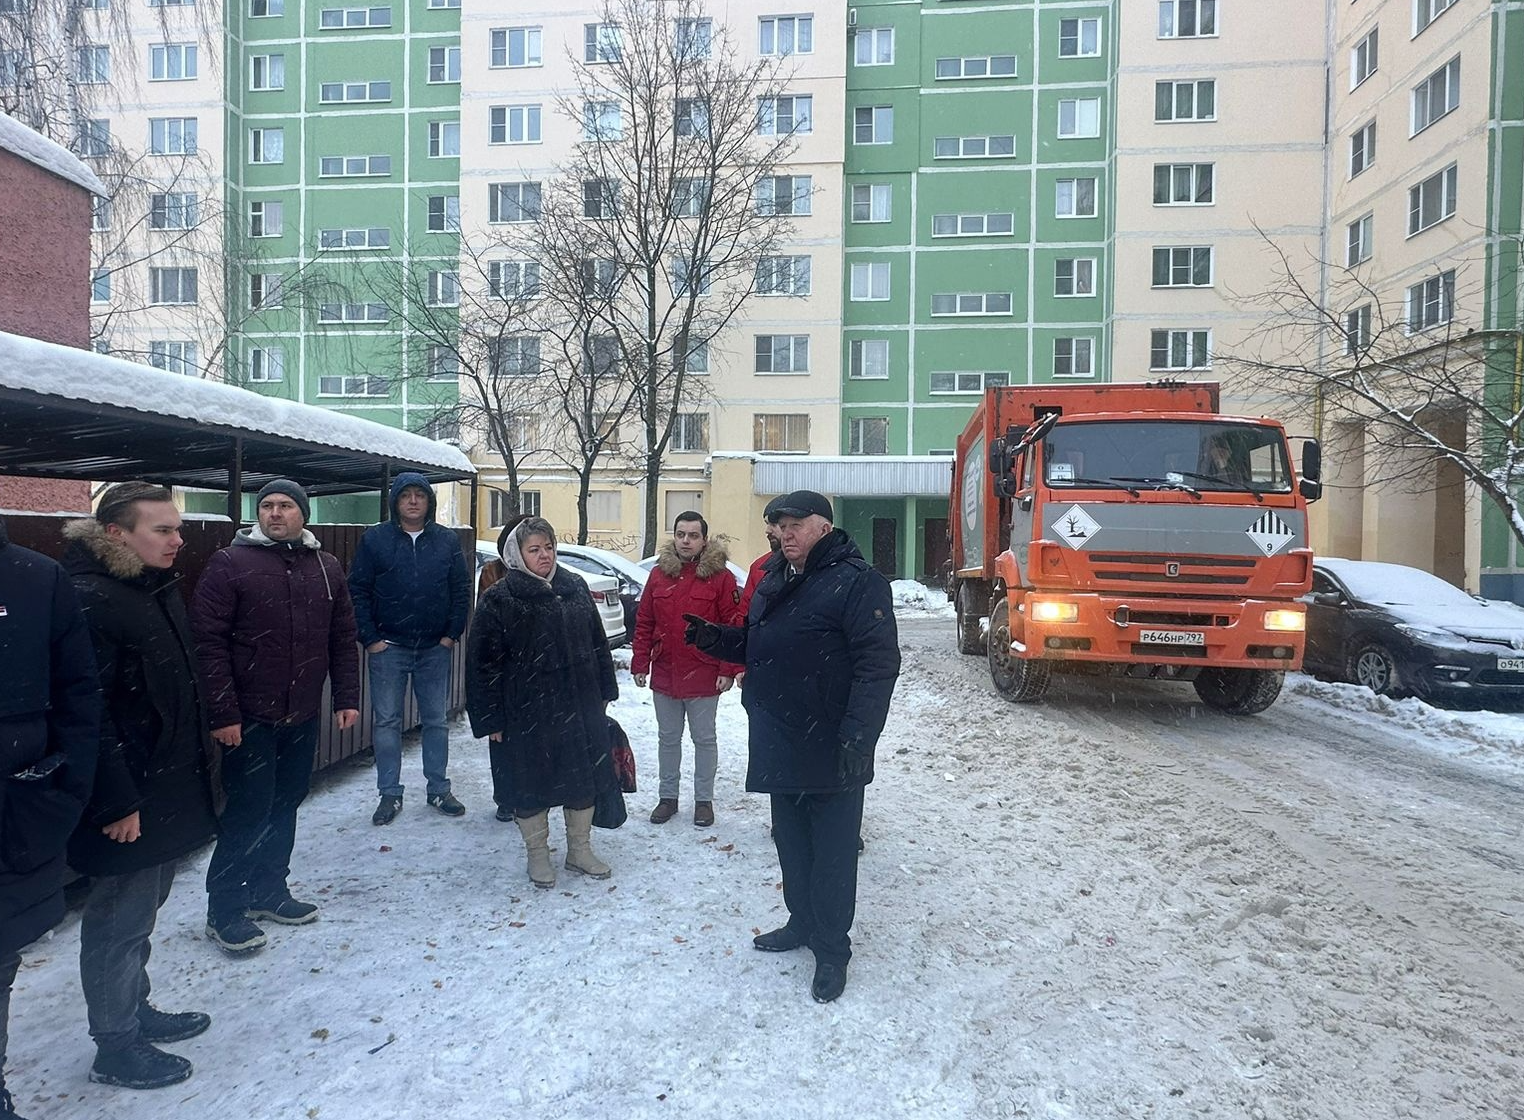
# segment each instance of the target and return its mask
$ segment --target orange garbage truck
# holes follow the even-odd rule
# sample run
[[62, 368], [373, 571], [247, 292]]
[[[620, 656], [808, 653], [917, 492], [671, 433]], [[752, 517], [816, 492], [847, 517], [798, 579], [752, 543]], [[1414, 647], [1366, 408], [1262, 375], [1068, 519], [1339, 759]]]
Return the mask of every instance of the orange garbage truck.
[[1261, 713], [1278, 697], [1285, 671], [1301, 667], [1306, 617], [1299, 598], [1310, 590], [1313, 555], [1308, 543], [1307, 502], [1320, 496], [1320, 451], [1315, 441], [1305, 441], [1299, 473], [1294, 471], [1288, 436], [1277, 421], [1220, 415], [1217, 384], [1166, 383], [989, 388], [958, 442], [950, 497], [951, 573], [947, 589], [956, 609], [958, 647], [966, 655], [986, 654], [995, 689], [1008, 701], [1029, 702], [1043, 697], [1054, 671], [1191, 681], [1205, 704], [1233, 715]]

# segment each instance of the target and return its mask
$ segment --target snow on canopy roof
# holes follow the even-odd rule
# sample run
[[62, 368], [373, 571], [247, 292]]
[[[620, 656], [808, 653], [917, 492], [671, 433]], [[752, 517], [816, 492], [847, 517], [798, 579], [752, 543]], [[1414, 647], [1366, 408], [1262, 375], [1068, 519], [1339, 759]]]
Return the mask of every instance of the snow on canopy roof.
[[109, 197], [107, 188], [89, 167], [66, 149], [8, 115], [0, 112], [0, 149], [6, 150], [61, 178], [68, 180], [101, 197]]
[[272, 397], [227, 384], [193, 378], [93, 352], [0, 332], [0, 388], [23, 390], [225, 428], [294, 440], [472, 475], [476, 468], [458, 448], [392, 427], [331, 410]]

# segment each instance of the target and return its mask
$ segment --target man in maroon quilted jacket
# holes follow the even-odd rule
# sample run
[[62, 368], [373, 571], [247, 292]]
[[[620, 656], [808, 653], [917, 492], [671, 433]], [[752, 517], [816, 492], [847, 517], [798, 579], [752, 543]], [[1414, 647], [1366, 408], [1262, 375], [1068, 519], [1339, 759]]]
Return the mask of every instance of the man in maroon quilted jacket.
[[290, 480], [276, 479], [258, 492], [258, 525], [240, 530], [231, 545], [211, 557], [197, 586], [192, 606], [192, 624], [205, 683], [212, 736], [223, 745], [222, 779], [227, 799], [218, 842], [208, 869], [208, 936], [231, 955], [249, 954], [263, 947], [267, 940], [256, 919], [297, 926], [317, 919], [318, 907], [292, 898], [288, 883], [298, 807], [307, 795], [317, 742], [324, 684], [330, 675], [336, 726], [344, 731], [358, 719], [359, 669], [355, 616], [342, 566], [305, 527], [311, 513], [305, 490]]
[[723, 543], [709, 540], [707, 523], [699, 513], [690, 511], [676, 517], [673, 538], [664, 544], [642, 594], [636, 618], [631, 671], [637, 686], [651, 685], [658, 725], [659, 800], [649, 819], [655, 824], [665, 823], [677, 813], [685, 721], [695, 745], [694, 825], [706, 828], [713, 824], [713, 791], [718, 762], [716, 722], [719, 696], [731, 687], [741, 666], [723, 662], [684, 642], [685, 614], [693, 614], [721, 625], [740, 625], [739, 594]]

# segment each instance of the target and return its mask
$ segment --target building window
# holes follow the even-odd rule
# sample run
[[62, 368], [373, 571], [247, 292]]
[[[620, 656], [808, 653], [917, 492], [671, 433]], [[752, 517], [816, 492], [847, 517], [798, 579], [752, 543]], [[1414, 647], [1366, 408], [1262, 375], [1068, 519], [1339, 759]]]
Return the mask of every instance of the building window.
[[392, 157], [388, 155], [374, 155], [370, 156], [333, 156], [321, 157], [319, 163], [319, 177], [369, 177], [390, 175]]
[[936, 316], [974, 316], [1009, 315], [1012, 310], [1013, 294], [1006, 292], [989, 292], [985, 293], [936, 293], [931, 296], [931, 315]]
[[889, 342], [885, 339], [863, 339], [849, 341], [849, 378], [856, 380], [882, 380], [888, 378], [889, 350]]
[[459, 83], [461, 73], [461, 47], [429, 47], [428, 58], [428, 73], [427, 80], [429, 84]]
[[889, 65], [894, 62], [894, 28], [864, 28], [857, 30], [854, 42], [854, 64], [859, 67]]
[[680, 98], [675, 101], [674, 112], [674, 128], [676, 136], [684, 138], [707, 138], [709, 134], [708, 101], [697, 98]]
[[169, 304], [188, 305], [197, 303], [197, 268], [170, 267], [166, 268], [150, 268], [150, 301], [155, 304]]
[[783, 96], [760, 98], [757, 122], [758, 135], [773, 136], [786, 136], [796, 134], [807, 134], [812, 132], [812, 95], [781, 95]]
[[807, 296], [811, 293], [812, 275], [812, 264], [810, 255], [783, 255], [779, 256], [765, 256], [758, 259], [756, 268], [755, 289], [759, 295], [769, 295]]
[[104, 84], [110, 82], [110, 49], [108, 45], [86, 44], [76, 48], [76, 79], [81, 84]]
[[1416, 135], [1458, 107], [1460, 96], [1460, 57], [1456, 56], [1412, 90], [1412, 105], [1411, 128], [1412, 134]]
[[754, 427], [753, 450], [758, 451], [808, 453], [810, 449], [810, 418], [808, 414], [760, 414], [754, 414]]
[[150, 155], [197, 155], [197, 117], [178, 118], [151, 118], [150, 123]]
[[504, 421], [510, 446], [520, 451], [534, 450], [539, 442], [539, 419], [534, 414], [506, 414]]
[[283, 203], [278, 201], [252, 201], [249, 206], [249, 236], [253, 238], [280, 237], [283, 232]]
[[109, 199], [96, 195], [91, 195], [91, 232], [102, 232], [110, 230], [112, 217], [112, 204]]
[[277, 309], [282, 305], [281, 275], [273, 273], [250, 273], [249, 304], [251, 311]]
[[392, 12], [390, 6], [322, 9], [320, 13], [320, 29], [349, 29], [382, 28], [390, 27]]
[[362, 303], [320, 303], [318, 307], [318, 323], [325, 324], [368, 323], [385, 323], [389, 318], [388, 308], [384, 303], [374, 302]]
[[91, 292], [90, 299], [92, 303], [100, 303], [109, 302], [111, 298], [111, 273], [109, 269], [102, 268], [92, 270], [91, 277]]
[[198, 345], [194, 342], [178, 340], [150, 340], [149, 345], [149, 364], [155, 368], [169, 372], [184, 375], [199, 375]]
[[447, 270], [430, 270], [428, 274], [428, 304], [432, 306], [447, 307], [458, 306], [460, 289], [459, 272]]
[[279, 164], [283, 162], [283, 128], [254, 128], [249, 130], [249, 164]]
[[1100, 20], [1096, 18], [1074, 18], [1059, 20], [1059, 56], [1064, 58], [1083, 57], [1096, 57], [1100, 55]]
[[1358, 356], [1370, 346], [1372, 339], [1372, 305], [1364, 304], [1346, 313], [1344, 322], [1345, 352], [1347, 356]]
[[459, 214], [459, 195], [437, 195], [428, 197], [427, 231], [433, 233], [458, 233], [460, 225]]
[[198, 195], [193, 192], [172, 192], [168, 193], [155, 193], [150, 196], [150, 228], [156, 230], [190, 230], [198, 225]]
[[1379, 29], [1373, 29], [1352, 48], [1350, 62], [1350, 86], [1352, 90], [1360, 85], [1377, 70], [1379, 59]]
[[755, 340], [755, 359], [754, 368], [756, 373], [789, 374], [809, 373], [810, 340], [809, 335], [795, 335], [756, 335]]
[[891, 221], [892, 187], [888, 184], [858, 184], [850, 187], [850, 220], [854, 223], [882, 223]]
[[1008, 158], [1014, 156], [1014, 135], [995, 135], [990, 136], [938, 137], [934, 139], [933, 156], [938, 159], [973, 158]]
[[1214, 203], [1214, 164], [1210, 163], [1193, 164], [1154, 164], [1154, 190], [1153, 201], [1155, 206], [1210, 205]]
[[854, 302], [869, 302], [886, 301], [890, 299], [890, 264], [886, 262], [875, 262], [871, 263], [855, 263], [850, 266], [850, 300]]
[[1086, 337], [1060, 337], [1054, 339], [1053, 378], [1089, 378], [1094, 376], [1094, 339]]
[[781, 57], [797, 53], [802, 54], [813, 53], [813, 17], [806, 15], [787, 16], [764, 16], [759, 19], [759, 55]]
[[1347, 244], [1346, 265], [1351, 268], [1370, 259], [1373, 249], [1373, 213], [1368, 213], [1347, 226]]
[[623, 133], [622, 111], [619, 102], [611, 100], [592, 100], [584, 103], [582, 136], [584, 140], [595, 141], [619, 140]]
[[765, 215], [781, 215], [806, 216], [811, 213], [813, 189], [811, 176], [783, 176], [766, 176], [759, 180], [755, 194], [755, 208], [757, 213]]
[[690, 218], [701, 216], [710, 198], [710, 182], [704, 178], [678, 178], [673, 183], [672, 211], [673, 217]]
[[1157, 287], [1211, 287], [1213, 282], [1213, 255], [1211, 247], [1195, 246], [1178, 247], [1155, 247], [1152, 252], [1152, 286]]
[[674, 51], [677, 58], [685, 60], [703, 60], [711, 57], [713, 38], [713, 21], [709, 18], [685, 18], [674, 20]]
[[1428, 229], [1455, 214], [1458, 182], [1458, 165], [1452, 165], [1410, 188], [1408, 232], [1409, 237]]
[[854, 128], [853, 135], [853, 145], [873, 145], [890, 144], [893, 140], [893, 106], [860, 106], [853, 109]]
[[1055, 216], [1061, 218], [1096, 217], [1097, 179], [1089, 178], [1060, 179], [1056, 180], [1055, 205]]
[[536, 490], [520, 490], [520, 511], [527, 515], [536, 517], [541, 516], [542, 505], [541, 492]]
[[582, 292], [584, 296], [601, 299], [607, 299], [613, 296], [618, 287], [619, 273], [616, 263], [611, 259], [589, 257], [581, 259], [579, 267]]
[[587, 494], [587, 514], [590, 527], [605, 529], [618, 529], [622, 523], [622, 491], [617, 490], [603, 491], [593, 490]]
[[542, 65], [542, 31], [540, 27], [529, 27], [494, 28], [490, 32], [489, 66], [493, 68], [511, 68], [534, 67]]
[[432, 9], [459, 9], [461, 6], [460, 0], [427, 0], [427, 8]]
[[249, 14], [250, 18], [278, 17], [284, 14], [284, 0], [250, 0], [249, 7]]
[[452, 382], [458, 379], [460, 371], [459, 353], [451, 346], [443, 345], [432, 345], [427, 347], [425, 358], [427, 376], [430, 381]]
[[[504, 526], [511, 515], [510, 510], [509, 493], [494, 489], [489, 492], [489, 520], [492, 527]], [[540, 492], [520, 490], [518, 512], [533, 516], [540, 516]], [[532, 510], [528, 499], [532, 495], [534, 500]]]
[[1424, 30], [1441, 14], [1452, 6], [1457, 0], [1414, 0], [1414, 16], [1413, 23], [1415, 36]]
[[353, 251], [382, 250], [390, 248], [390, 230], [386, 227], [365, 227], [361, 228], [341, 228], [319, 229], [319, 249], [330, 251]]
[[584, 24], [584, 61], [588, 63], [606, 63], [619, 61], [622, 55], [622, 34], [619, 25], [614, 23]]
[[385, 102], [390, 100], [392, 96], [391, 82], [386, 80], [364, 82], [326, 82], [320, 84], [320, 103], [354, 103]]
[[278, 91], [284, 89], [284, 54], [271, 55], [253, 55], [250, 59], [250, 91]]
[[1092, 258], [1060, 258], [1055, 261], [1054, 286], [1054, 295], [1060, 297], [1088, 297], [1095, 295], [1095, 270], [1096, 260]]
[[617, 184], [603, 179], [593, 179], [582, 182], [582, 217], [592, 220], [602, 220], [614, 218], [617, 213]]
[[684, 373], [696, 375], [706, 375], [710, 373], [709, 354], [709, 347], [706, 339], [688, 344], [684, 364]]
[[1210, 330], [1153, 330], [1151, 334], [1150, 370], [1181, 370], [1204, 369], [1210, 367]]
[[541, 207], [541, 184], [537, 182], [515, 182], [511, 183], [497, 183], [489, 185], [489, 221], [495, 223], [529, 222], [539, 219]]
[[1014, 213], [973, 213], [969, 214], [935, 214], [932, 219], [932, 237], [958, 237], [988, 235], [1011, 235], [1014, 229]]
[[1061, 99], [1058, 103], [1058, 138], [1091, 138], [1100, 136], [1100, 100], [1096, 98], [1084, 98], [1082, 99]]
[[674, 416], [670, 445], [671, 450], [675, 452], [707, 452], [709, 448], [709, 416], [705, 413], [681, 413]]
[[84, 158], [103, 158], [110, 154], [111, 146], [110, 121], [106, 119], [88, 119], [80, 123], [77, 145], [78, 154]]
[[489, 348], [489, 369], [493, 377], [532, 377], [540, 373], [540, 338], [532, 335], [509, 335], [492, 341]]
[[983, 392], [985, 388], [1007, 385], [1009, 378], [1008, 373], [999, 371], [934, 371], [929, 374], [929, 392], [934, 395], [974, 394]]
[[1216, 120], [1215, 80], [1211, 79], [1182, 81], [1158, 81], [1155, 85], [1155, 122], [1212, 121]]
[[273, 347], [251, 348], [247, 354], [248, 380], [252, 382], [267, 383], [284, 381], [284, 351], [282, 347]]
[[529, 260], [501, 260], [488, 262], [488, 291], [491, 298], [504, 299], [533, 296], [539, 294], [541, 282], [541, 267], [538, 262]]
[[889, 421], [887, 417], [851, 417], [849, 421], [849, 444], [848, 453], [856, 455], [888, 455], [888, 441]]
[[1407, 293], [1407, 326], [1410, 333], [1449, 323], [1453, 317], [1455, 270], [1448, 270], [1408, 288]]
[[682, 297], [694, 294], [707, 294], [710, 290], [712, 282], [712, 270], [707, 259], [695, 261], [686, 256], [677, 256], [670, 259], [669, 280], [674, 297]]
[[1372, 120], [1355, 132], [1350, 139], [1349, 175], [1351, 179], [1365, 171], [1374, 161], [1376, 149], [1376, 122]]
[[1017, 72], [1016, 55], [995, 55], [988, 56], [954, 57], [938, 58], [934, 65], [935, 80], [951, 80], [996, 77], [1014, 77]]
[[321, 396], [375, 397], [384, 397], [389, 395], [389, 383], [385, 377], [362, 375], [351, 375], [319, 376], [318, 381], [318, 391]]
[[1159, 0], [1158, 38], [1171, 38], [1213, 37], [1217, 34], [1216, 15], [1216, 0]]
[[526, 105], [496, 106], [489, 108], [489, 144], [514, 144], [539, 143], [542, 139], [541, 125], [542, 111], [540, 104]]
[[458, 121], [430, 121], [428, 127], [428, 153], [430, 158], [441, 158], [460, 157], [460, 125]]

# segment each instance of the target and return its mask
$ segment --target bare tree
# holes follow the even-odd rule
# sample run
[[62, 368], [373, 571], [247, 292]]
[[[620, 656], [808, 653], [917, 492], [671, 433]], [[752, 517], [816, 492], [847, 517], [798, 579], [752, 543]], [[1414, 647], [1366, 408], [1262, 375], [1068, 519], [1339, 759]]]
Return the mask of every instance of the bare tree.
[[[1520, 378], [1524, 365], [1524, 331], [1465, 328], [1479, 317], [1483, 299], [1481, 262], [1458, 260], [1396, 294], [1379, 292], [1360, 272], [1314, 260], [1299, 266], [1266, 237], [1280, 264], [1278, 286], [1250, 300], [1265, 311], [1262, 324], [1237, 351], [1213, 356], [1218, 364], [1280, 403], [1291, 413], [1353, 424], [1365, 433], [1365, 482], [1427, 488], [1433, 485], [1435, 468], [1445, 465], [1502, 511], [1515, 537], [1524, 543], [1524, 415]], [[1323, 295], [1318, 276], [1335, 278]]]
[[595, 299], [580, 299], [559, 324], [547, 314], [544, 327], [559, 340], [584, 332], [610, 339], [630, 395], [629, 413], [639, 424], [646, 553], [657, 547], [659, 483], [679, 409], [705, 392], [688, 374], [690, 353], [721, 336], [753, 293], [758, 264], [789, 234], [803, 183], [778, 172], [796, 148], [796, 133], [809, 129], [809, 98], [785, 98], [787, 77], [776, 58], [753, 59], [696, 0], [608, 0], [584, 52], [574, 54], [570, 93], [558, 100], [559, 111], [582, 130], [583, 140], [546, 187], [539, 242], [547, 273], [575, 278]]

